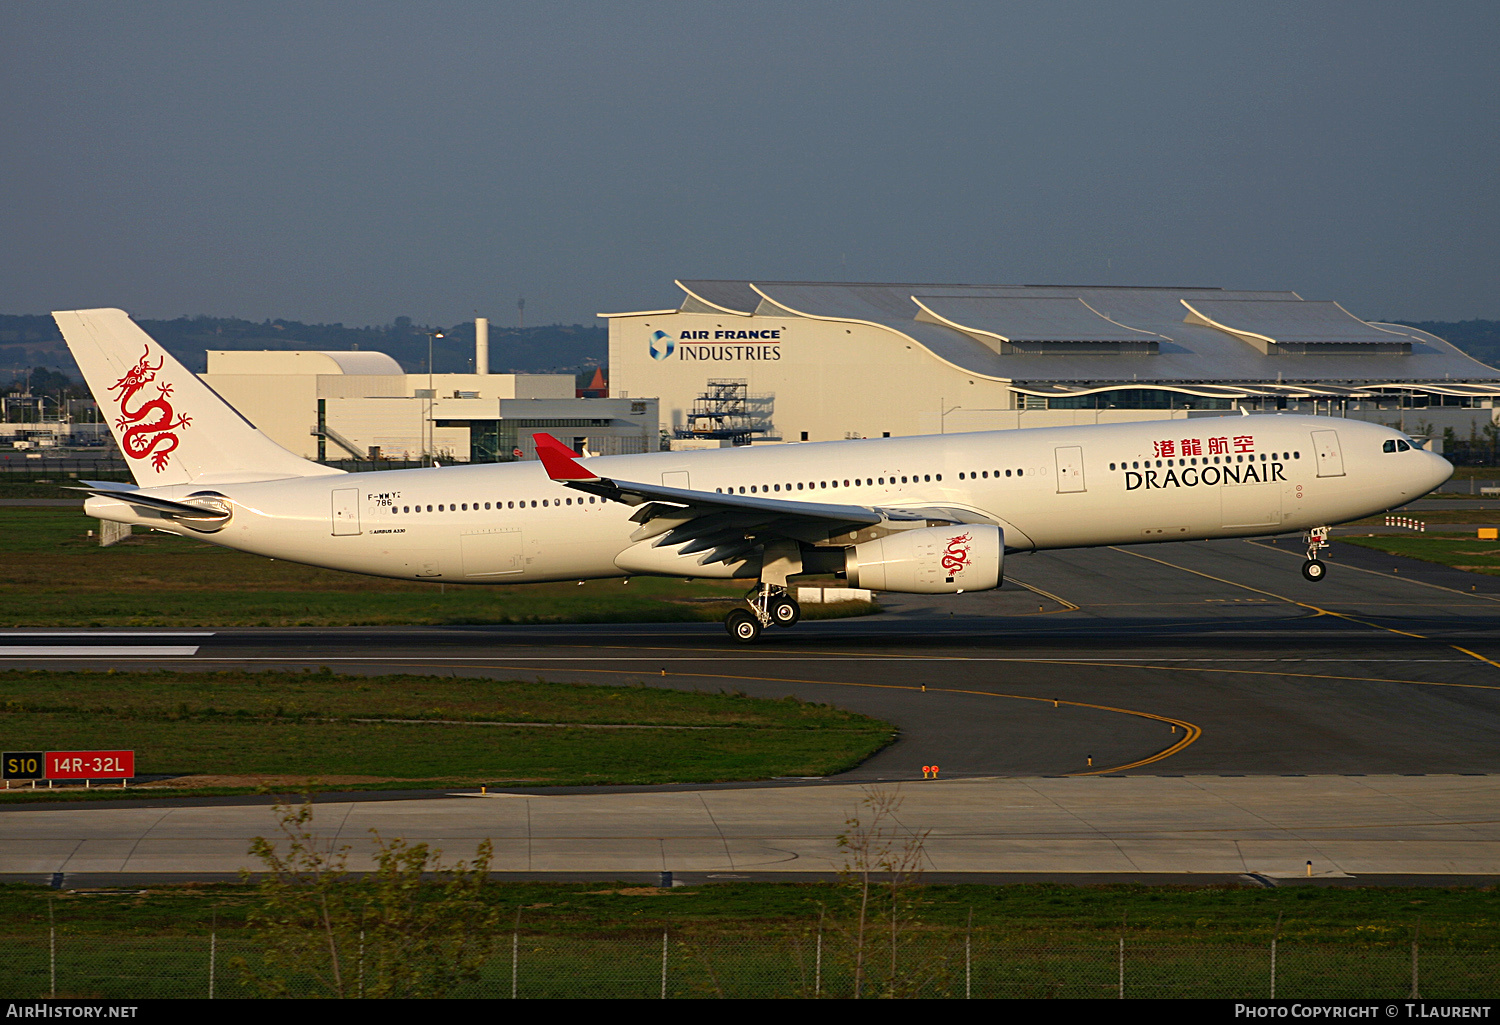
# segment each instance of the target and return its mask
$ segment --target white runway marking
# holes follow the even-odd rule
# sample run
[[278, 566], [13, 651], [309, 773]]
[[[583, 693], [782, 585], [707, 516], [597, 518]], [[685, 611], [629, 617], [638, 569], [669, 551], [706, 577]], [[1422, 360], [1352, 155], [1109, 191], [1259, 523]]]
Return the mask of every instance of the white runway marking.
[[[200, 649], [201, 643], [182, 643], [186, 641], [207, 639], [214, 635], [213, 631], [91, 632], [70, 631], [66, 632], [17, 631], [0, 633], [0, 659], [51, 657], [83, 657], [138, 658], [195, 656]], [[159, 643], [163, 641], [172, 641], [177, 643]]]
[[[1146, 664], [1172, 663], [1293, 664], [1469, 664], [1472, 660], [1467, 658], [1391, 659], [1299, 658], [1079, 657], [1065, 655], [1041, 656], [1030, 658], [958, 656], [807, 656], [786, 655], [746, 656], [723, 655], [675, 656], [458, 656], [415, 653], [401, 656], [339, 656], [317, 655], [257, 656], [200, 656], [194, 662], [269, 663], [296, 662], [346, 663], [358, 664], [423, 662], [560, 662], [577, 663], [594, 662], [617, 663], [628, 662], [652, 664], [714, 661], [759, 663], [763, 662], [832, 663], [887, 661], [906, 663], [921, 662], [1016, 663], [1027, 664], [1061, 662], [1071, 664], [1097, 662], [1109, 665], [1130, 662]], [[136, 655], [153, 649], [134, 647], [121, 650]], [[102, 649], [88, 648], [82, 652], [97, 652]], [[13, 650], [0, 646], [0, 652]]]

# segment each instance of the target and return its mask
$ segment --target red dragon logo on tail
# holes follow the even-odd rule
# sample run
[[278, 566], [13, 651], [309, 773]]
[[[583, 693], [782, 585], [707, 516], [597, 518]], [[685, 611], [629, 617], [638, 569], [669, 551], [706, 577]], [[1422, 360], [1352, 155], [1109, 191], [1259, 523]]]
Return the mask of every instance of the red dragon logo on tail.
[[971, 563], [970, 548], [971, 534], [967, 533], [950, 539], [946, 551], [942, 557], [941, 564], [944, 570], [949, 574], [955, 574], [967, 567]]
[[174, 430], [191, 425], [191, 417], [176, 415], [169, 400], [174, 387], [169, 384], [155, 385], [160, 396], [145, 400], [133, 409], [128, 405], [138, 392], [156, 380], [156, 373], [165, 364], [162, 357], [155, 365], [149, 364], [149, 344], [138, 363], [108, 390], [121, 390], [117, 400], [120, 414], [114, 424], [122, 433], [121, 448], [130, 459], [145, 459], [149, 454], [154, 469], [159, 472], [167, 465], [170, 455], [179, 445], [179, 440]]

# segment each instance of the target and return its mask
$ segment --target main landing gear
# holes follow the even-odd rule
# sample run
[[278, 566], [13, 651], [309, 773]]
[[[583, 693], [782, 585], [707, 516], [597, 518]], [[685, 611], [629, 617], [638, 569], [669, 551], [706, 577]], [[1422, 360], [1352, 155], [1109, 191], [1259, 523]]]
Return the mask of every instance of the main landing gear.
[[1318, 582], [1326, 578], [1327, 566], [1317, 558], [1318, 552], [1329, 545], [1328, 539], [1330, 527], [1324, 526], [1311, 529], [1304, 535], [1307, 546], [1307, 558], [1302, 567], [1302, 575], [1310, 582]]
[[738, 642], [748, 644], [756, 642], [765, 627], [773, 625], [786, 628], [795, 625], [801, 618], [801, 607], [790, 595], [785, 587], [761, 583], [747, 595], [748, 609], [733, 609], [724, 620], [726, 631]]

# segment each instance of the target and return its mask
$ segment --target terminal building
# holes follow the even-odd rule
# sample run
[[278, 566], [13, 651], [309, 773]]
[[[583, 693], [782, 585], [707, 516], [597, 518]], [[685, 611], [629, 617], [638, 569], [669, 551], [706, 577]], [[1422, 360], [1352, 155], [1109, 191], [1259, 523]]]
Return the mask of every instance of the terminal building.
[[911, 435], [1217, 415], [1238, 410], [1347, 416], [1390, 424], [1412, 433], [1440, 436], [1446, 427], [1466, 437], [1496, 417], [1500, 373], [1431, 334], [1410, 327], [1364, 321], [1334, 301], [1308, 301], [1294, 292], [1182, 288], [830, 283], [691, 280], [677, 282], [685, 297], [677, 309], [601, 314], [609, 320], [611, 387], [615, 395], [656, 395], [675, 447]]

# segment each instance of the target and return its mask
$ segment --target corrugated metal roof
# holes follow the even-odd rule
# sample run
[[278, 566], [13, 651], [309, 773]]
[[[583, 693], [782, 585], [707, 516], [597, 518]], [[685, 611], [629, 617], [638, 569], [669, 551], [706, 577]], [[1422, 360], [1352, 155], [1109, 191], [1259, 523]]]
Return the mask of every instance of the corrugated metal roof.
[[993, 297], [916, 295], [912, 298], [916, 304], [952, 326], [963, 330], [982, 332], [1006, 341], [1155, 341], [1159, 336], [1122, 326], [1101, 316], [1080, 299], [1052, 297]]
[[[1307, 302], [1295, 292], [1185, 288], [867, 283], [711, 281], [683, 280], [678, 284], [690, 295], [726, 309], [752, 315], [764, 297], [795, 314], [813, 318], [867, 322], [898, 332], [960, 369], [979, 375], [1018, 382], [1133, 383], [1283, 382], [1287, 384], [1358, 386], [1367, 382], [1500, 382], [1500, 371], [1474, 360], [1449, 343], [1419, 329], [1381, 324], [1379, 330], [1332, 303]], [[933, 302], [954, 302], [947, 309], [964, 315], [943, 318], [996, 335], [1002, 323], [1037, 332], [1045, 330], [1040, 306], [1009, 304], [1002, 300], [1070, 299], [1079, 301], [1124, 329], [1160, 337], [1156, 354], [1106, 354], [1004, 353], [957, 328], [916, 319], [923, 313], [914, 296], [936, 311]], [[1251, 322], [1302, 335], [1297, 341], [1357, 341], [1375, 337], [1411, 342], [1410, 354], [1263, 354], [1233, 335], [1206, 325], [1185, 323], [1185, 301]], [[1022, 310], [1035, 314], [1023, 324]]]
[[1271, 302], [1255, 300], [1199, 300], [1186, 300], [1185, 307], [1200, 312], [1212, 320], [1235, 330], [1251, 332], [1270, 338], [1276, 342], [1380, 344], [1411, 341], [1409, 336], [1373, 327], [1355, 317], [1335, 301]]

